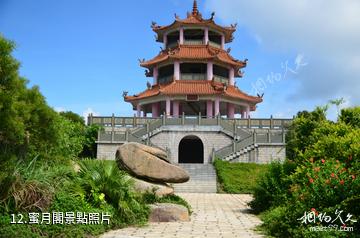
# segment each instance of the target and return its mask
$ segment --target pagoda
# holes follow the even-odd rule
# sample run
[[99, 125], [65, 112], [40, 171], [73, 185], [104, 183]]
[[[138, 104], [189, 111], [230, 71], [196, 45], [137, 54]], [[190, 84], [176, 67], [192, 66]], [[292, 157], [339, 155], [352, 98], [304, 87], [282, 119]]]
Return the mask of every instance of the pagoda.
[[150, 112], [153, 119], [162, 116], [177, 118], [182, 115], [193, 116], [201, 115], [210, 118], [221, 116], [225, 116], [230, 119], [234, 118], [236, 114], [249, 119], [251, 111], [255, 111], [258, 103], [262, 102], [262, 98], [249, 95], [239, 89], [235, 83], [235, 79], [243, 76], [242, 70], [247, 64], [247, 60], [237, 60], [230, 55], [230, 49], [226, 50], [225, 45], [233, 41], [233, 35], [236, 30], [236, 24], [226, 27], [220, 26], [214, 22], [214, 12], [209, 19], [204, 19], [198, 9], [197, 1], [194, 0], [192, 12], [188, 13], [186, 18], [182, 19], [175, 15], [175, 20], [171, 25], [161, 26], [153, 22], [151, 26], [157, 37], [157, 41], [163, 44], [161, 52], [151, 60], [140, 60], [140, 65], [145, 68], [145, 76], [153, 78], [153, 82], [147, 84], [147, 90], [132, 96], [124, 94], [124, 100], [132, 104], [133, 109], [137, 111], [137, 117], [146, 117]]

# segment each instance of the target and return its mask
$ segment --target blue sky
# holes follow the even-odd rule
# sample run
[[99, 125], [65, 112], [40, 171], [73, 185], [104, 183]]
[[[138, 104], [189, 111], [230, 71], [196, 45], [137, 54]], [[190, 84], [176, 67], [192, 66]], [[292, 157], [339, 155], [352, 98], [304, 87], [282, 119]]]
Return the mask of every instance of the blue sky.
[[[149, 25], [155, 20], [160, 26], [172, 23], [175, 13], [184, 18], [191, 9], [193, 0], [141, 0], [135, 1], [101, 0], [61, 0], [0, 0], [0, 32], [7, 38], [16, 42], [17, 48], [13, 55], [22, 63], [20, 74], [30, 80], [30, 85], [39, 85], [49, 104], [57, 110], [70, 110], [82, 115], [86, 112], [94, 112], [100, 115], [133, 115], [131, 105], [123, 102], [122, 91], [126, 90], [131, 94], [140, 92], [146, 88], [146, 81], [151, 79], [144, 77], [144, 68], [139, 67], [138, 58], [150, 59], [158, 53], [161, 45], [155, 42], [154, 34]], [[227, 46], [232, 48], [231, 54], [238, 59], [250, 59], [243, 79], [237, 79], [237, 85], [243, 90], [249, 93], [264, 92], [264, 101], [251, 117], [292, 117], [297, 111], [313, 109], [317, 105], [323, 105], [330, 99], [344, 97], [347, 101], [344, 106], [359, 105], [360, 101], [360, 49], [359, 45], [360, 39], [360, 4], [355, 0], [344, 1], [324, 0], [311, 1], [301, 0], [294, 4], [284, 0], [263, 1], [221, 0], [199, 0], [199, 7], [204, 17], [209, 17], [212, 11], [216, 12], [215, 19], [220, 24], [239, 23], [234, 42]], [[335, 114], [333, 108], [329, 114]]]

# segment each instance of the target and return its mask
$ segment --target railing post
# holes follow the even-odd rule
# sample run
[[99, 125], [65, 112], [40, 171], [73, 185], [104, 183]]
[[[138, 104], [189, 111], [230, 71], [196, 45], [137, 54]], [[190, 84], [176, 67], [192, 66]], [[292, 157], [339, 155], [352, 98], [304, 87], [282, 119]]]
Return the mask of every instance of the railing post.
[[137, 126], [136, 125], [136, 117], [134, 113], [133, 122], [133, 127]]
[[271, 143], [271, 130], [269, 129], [267, 134], [268, 138], [266, 139], [268, 139], [268, 143]]
[[232, 150], [234, 154], [236, 151], [236, 142], [237, 141], [233, 140], [233, 143]]
[[214, 162], [215, 158], [215, 149], [213, 146], [212, 151], [212, 157], [210, 158], [212, 158], [210, 162], [212, 162], [210, 163]]
[[273, 117], [271, 114], [270, 121], [270, 129], [273, 129], [274, 125], [273, 124]]
[[125, 141], [128, 142], [129, 142], [129, 131], [130, 130], [126, 129], [125, 134]]
[[114, 127], [112, 127], [111, 136], [111, 143], [115, 142], [114, 141]]
[[92, 125], [93, 123], [93, 115], [91, 112], [88, 118], [88, 125]]
[[248, 116], [247, 123], [248, 128], [251, 128], [251, 121], [249, 117]]
[[184, 125], [185, 125], [185, 114], [186, 113], [182, 112], [181, 124]]
[[115, 127], [115, 117], [113, 112], [112, 114], [111, 123], [112, 127]]
[[164, 111], [162, 121], [162, 125], [166, 125], [166, 114]]
[[286, 134], [283, 128], [282, 131], [282, 142], [285, 143], [286, 138]]
[[201, 112], [199, 112], [198, 119], [198, 125], [201, 125]]
[[257, 142], [257, 137], [256, 139], [257, 134], [255, 129], [254, 128], [253, 136], [253, 140], [254, 146]]
[[233, 137], [236, 138], [237, 134], [237, 129], [236, 120], [233, 120]]

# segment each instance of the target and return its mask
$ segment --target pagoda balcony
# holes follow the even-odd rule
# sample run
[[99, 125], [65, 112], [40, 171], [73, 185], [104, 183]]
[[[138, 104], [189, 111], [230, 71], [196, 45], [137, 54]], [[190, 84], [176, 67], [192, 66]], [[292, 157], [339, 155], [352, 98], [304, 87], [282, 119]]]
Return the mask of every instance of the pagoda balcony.
[[229, 78], [217, 75], [213, 75], [214, 81], [217, 82], [223, 83], [225, 84], [229, 84]]
[[185, 40], [184, 43], [186, 45], [204, 45], [204, 40]]
[[169, 75], [171, 76], [167, 76], [159, 77], [158, 79], [158, 83], [161, 84], [166, 84], [172, 82], [174, 77], [173, 75]]
[[181, 76], [181, 80], [205, 80], [207, 79], [207, 75], [205, 74], [198, 74], [194, 73], [192, 74], [186, 73], [182, 73]]
[[[184, 43], [186, 45], [205, 45], [204, 40], [185, 40]], [[208, 41], [210, 46], [221, 49], [222, 48], [221, 44], [218, 43], [210, 40]], [[167, 44], [166, 48], [172, 48], [177, 47], [178, 43], [179, 42], [171, 42]]]
[[222, 45], [216, 42], [214, 42], [210, 40], [209, 41], [209, 45], [216, 48], [222, 48]]

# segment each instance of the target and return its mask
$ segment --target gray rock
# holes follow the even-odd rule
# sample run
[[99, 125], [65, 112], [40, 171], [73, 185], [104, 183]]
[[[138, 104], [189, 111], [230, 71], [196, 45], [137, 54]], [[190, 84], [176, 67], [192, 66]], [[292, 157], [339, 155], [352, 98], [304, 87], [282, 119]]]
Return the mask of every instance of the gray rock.
[[174, 222], [181, 221], [183, 222], [190, 221], [189, 213], [186, 207], [180, 205], [168, 203], [157, 203], [150, 205], [149, 223], [150, 222]]
[[[116, 160], [119, 167], [127, 171], [132, 175], [138, 178], [148, 181], [152, 182], [171, 183], [181, 183], [189, 181], [189, 176], [187, 172], [183, 169], [177, 166], [173, 165], [154, 155], [160, 153], [158, 149], [152, 150], [148, 148], [144, 152], [143, 147], [136, 143], [126, 143], [119, 147], [116, 153]], [[153, 152], [149, 153], [149, 151]]]
[[147, 192], [154, 193], [156, 196], [161, 197], [172, 194], [174, 193], [174, 189], [168, 185], [164, 183], [152, 183], [141, 180], [135, 178], [131, 178], [134, 180], [134, 190], [140, 193], [145, 193]]
[[164, 151], [158, 148], [149, 146], [143, 144], [132, 142], [129, 143], [129, 145], [133, 146], [138, 149], [142, 150], [151, 154], [165, 161], [170, 163], [170, 162], [167, 157], [167, 153]]

